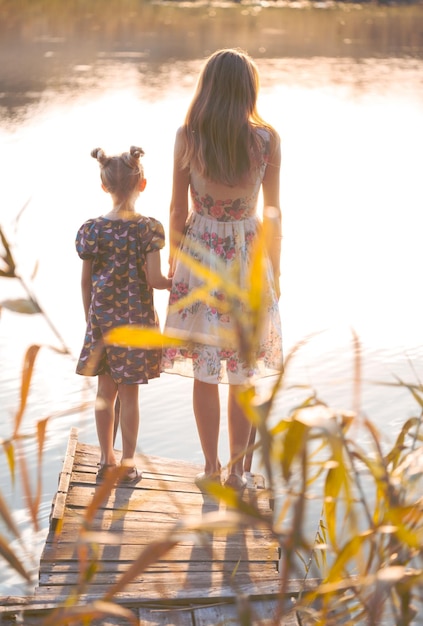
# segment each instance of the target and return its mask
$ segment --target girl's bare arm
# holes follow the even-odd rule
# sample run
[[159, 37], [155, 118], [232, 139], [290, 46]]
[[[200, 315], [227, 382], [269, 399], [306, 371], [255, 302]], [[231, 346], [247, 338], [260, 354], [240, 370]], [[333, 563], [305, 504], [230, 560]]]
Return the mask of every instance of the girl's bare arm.
[[92, 260], [83, 260], [82, 268], [81, 281], [81, 288], [83, 305], [85, 316], [87, 322], [91, 300], [92, 286]]
[[150, 252], [146, 255], [146, 272], [148, 284], [153, 288], [158, 289], [170, 289], [172, 285], [172, 279], [166, 277], [162, 274], [161, 267], [161, 259], [159, 249], [154, 251]]

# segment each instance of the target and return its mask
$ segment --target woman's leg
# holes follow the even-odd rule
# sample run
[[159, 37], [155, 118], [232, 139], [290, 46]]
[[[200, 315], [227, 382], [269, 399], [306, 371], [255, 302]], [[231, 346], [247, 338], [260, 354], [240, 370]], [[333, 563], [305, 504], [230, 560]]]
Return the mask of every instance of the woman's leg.
[[122, 384], [118, 384], [118, 389], [120, 404], [120, 423], [122, 438], [122, 460], [132, 462], [135, 454], [139, 427], [139, 409], [138, 394], [139, 388], [138, 384]]
[[98, 378], [97, 399], [96, 397], [95, 411], [96, 427], [101, 452], [100, 465], [115, 465], [116, 461], [114, 451], [114, 408], [117, 392], [117, 386], [109, 374], [100, 374]]
[[205, 459], [205, 465], [204, 470], [206, 475], [216, 474], [220, 473], [220, 463], [218, 457], [218, 446], [220, 423], [220, 405], [218, 384], [210, 384], [194, 379], [193, 394], [193, 407], [200, 441]]
[[244, 460], [245, 452], [248, 446], [249, 439], [251, 428], [251, 424], [245, 415], [236, 398], [239, 387], [236, 385], [229, 385], [228, 406], [228, 425], [230, 456], [230, 472], [242, 477], [244, 470]]

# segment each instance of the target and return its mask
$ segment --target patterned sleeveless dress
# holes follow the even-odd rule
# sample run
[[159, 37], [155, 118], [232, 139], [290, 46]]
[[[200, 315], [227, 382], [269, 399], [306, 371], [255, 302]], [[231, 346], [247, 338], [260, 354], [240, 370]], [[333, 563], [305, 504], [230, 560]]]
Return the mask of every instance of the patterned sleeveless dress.
[[[241, 384], [253, 376], [275, 375], [282, 368], [282, 347], [281, 324], [278, 300], [275, 292], [272, 267], [268, 259], [262, 287], [264, 311], [260, 343], [257, 347], [254, 366], [244, 360], [235, 341], [228, 341], [225, 337], [237, 335], [237, 316], [224, 308], [212, 304], [206, 297], [178, 308], [178, 302], [203, 283], [202, 277], [177, 256], [164, 333], [187, 337], [187, 345], [181, 348], [166, 348], [163, 353], [163, 371], [193, 377], [210, 384], [225, 382]], [[180, 250], [198, 262], [203, 269], [226, 274], [228, 279], [236, 273], [238, 283], [241, 288], [248, 289], [251, 249], [261, 225], [256, 213], [259, 192], [269, 156], [270, 138], [267, 130], [259, 129], [263, 142], [262, 162], [251, 182], [238, 188], [214, 183], [201, 177], [195, 170], [190, 172], [191, 209], [188, 217]], [[210, 290], [216, 302], [228, 301], [228, 294], [220, 288]]]
[[153, 218], [135, 215], [133, 220], [112, 220], [106, 217], [91, 219], [84, 223], [77, 232], [76, 241], [76, 250], [81, 259], [92, 259], [92, 292], [84, 344], [77, 364], [76, 373], [90, 377], [108, 372], [116, 383], [137, 384], [148, 383], [149, 379], [160, 376], [161, 358], [161, 350], [149, 350], [108, 345], [103, 345], [103, 335], [112, 328], [129, 324], [134, 324], [150, 327], [158, 327], [158, 320], [153, 301], [153, 289], [148, 285], [145, 270], [146, 254], [162, 248], [165, 242], [163, 226]]

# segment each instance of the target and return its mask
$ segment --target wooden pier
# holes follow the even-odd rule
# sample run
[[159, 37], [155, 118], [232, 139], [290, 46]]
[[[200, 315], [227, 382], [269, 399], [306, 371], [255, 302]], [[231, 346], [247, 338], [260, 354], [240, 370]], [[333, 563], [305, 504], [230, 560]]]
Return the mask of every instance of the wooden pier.
[[[32, 598], [22, 605], [1, 607], [0, 624], [84, 624], [82, 617], [76, 622], [77, 611], [92, 610], [92, 625], [111, 626], [133, 623], [142, 626], [172, 625], [179, 626], [206, 626], [248, 624], [295, 626], [298, 622], [289, 597], [298, 594], [299, 584], [293, 580], [289, 585], [283, 606], [280, 594], [279, 547], [274, 537], [265, 525], [246, 524], [228, 531], [228, 522], [236, 513], [235, 509], [201, 492], [194, 483], [194, 477], [202, 468], [182, 461], [139, 455], [136, 462], [143, 470], [143, 480], [134, 486], [121, 484], [116, 487], [96, 484], [100, 448], [78, 442], [77, 430], [72, 428], [56, 495], [53, 503], [50, 527], [40, 562], [39, 583]], [[269, 500], [262, 477], [249, 475], [249, 484], [242, 497], [246, 510], [251, 504], [266, 515], [271, 515]], [[64, 622], [64, 610], [74, 617]], [[12, 621], [18, 614], [24, 617], [23, 622]], [[126, 574], [128, 580], [124, 585], [121, 578]], [[112, 606], [118, 611], [113, 616]]]

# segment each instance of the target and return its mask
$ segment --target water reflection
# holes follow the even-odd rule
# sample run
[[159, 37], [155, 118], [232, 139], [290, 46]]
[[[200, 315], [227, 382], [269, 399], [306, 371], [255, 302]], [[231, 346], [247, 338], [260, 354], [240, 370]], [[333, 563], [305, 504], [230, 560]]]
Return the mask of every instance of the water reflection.
[[0, 23], [0, 85], [2, 114], [13, 118], [20, 107], [35, 105], [43, 92], [74, 92], [93, 88], [104, 75], [109, 78], [117, 62], [125, 66], [131, 65], [146, 78], [152, 89], [173, 79], [173, 64], [185, 60], [200, 59], [218, 47], [237, 45], [248, 50], [256, 59], [307, 59], [316, 57], [360, 60], [375, 58], [422, 58], [422, 6], [382, 7], [319, 2], [314, 5], [282, 5], [275, 2], [252, 5], [237, 4], [215, 5], [139, 2], [119, 3], [111, 0], [106, 7], [101, 4], [75, 4], [62, 3], [47, 10], [34, 10], [34, 4], [27, 0], [20, 3], [11, 3]]

